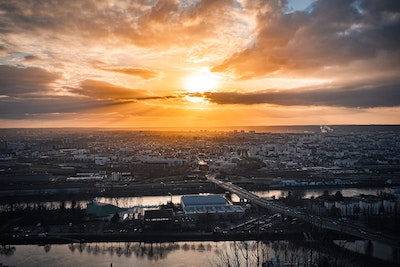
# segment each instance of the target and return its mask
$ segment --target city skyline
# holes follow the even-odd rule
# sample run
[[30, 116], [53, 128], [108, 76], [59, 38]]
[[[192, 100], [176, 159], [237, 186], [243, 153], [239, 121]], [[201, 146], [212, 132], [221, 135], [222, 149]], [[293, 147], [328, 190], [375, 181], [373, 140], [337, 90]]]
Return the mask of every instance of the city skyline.
[[206, 1], [175, 0], [109, 1], [0, 1], [0, 127], [191, 127], [291, 125], [358, 124], [399, 124], [400, 98], [400, 46], [400, 5], [397, 1], [351, 0], [330, 1], [326, 0], [288, 1]]

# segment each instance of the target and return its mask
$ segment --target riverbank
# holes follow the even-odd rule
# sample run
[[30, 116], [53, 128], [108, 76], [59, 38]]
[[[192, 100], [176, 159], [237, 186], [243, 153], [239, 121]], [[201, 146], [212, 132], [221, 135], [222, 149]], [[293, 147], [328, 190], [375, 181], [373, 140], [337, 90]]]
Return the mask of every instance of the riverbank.
[[[98, 197], [135, 197], [150, 196], [179, 195], [209, 193], [219, 194], [224, 193], [224, 190], [214, 184], [204, 180], [192, 182], [156, 183], [138, 183], [94, 185], [90, 183], [63, 183], [59, 184], [50, 183], [35, 185], [3, 186], [0, 191], [0, 204], [9, 204], [21, 202], [34, 198], [37, 201], [65, 201], [80, 200], [84, 199], [89, 200]], [[381, 182], [373, 183], [361, 183], [345, 185], [325, 185], [303, 186], [292, 186], [272, 185], [260, 182], [254, 182], [250, 181], [246, 182], [234, 182], [234, 183], [248, 190], [253, 191], [284, 190], [293, 190], [320, 189], [333, 190], [345, 188], [371, 188], [375, 187], [380, 188], [389, 186]]]
[[309, 234], [305, 234], [301, 231], [294, 231], [281, 233], [279, 232], [247, 232], [243, 233], [231, 232], [224, 233], [202, 232], [162, 232], [157, 231], [153, 232], [133, 233], [113, 233], [95, 234], [81, 233], [59, 234], [49, 234], [45, 236], [39, 236], [35, 235], [15, 237], [11, 236], [1, 236], [1, 245], [26, 245], [82, 243], [103, 242], [133, 242], [156, 243], [170, 242], [189, 241], [238, 241], [257, 240], [261, 241], [266, 240], [301, 240], [311, 242], [318, 240], [328, 240], [341, 239], [346, 238], [348, 241], [350, 237], [341, 233], [329, 231], [312, 232], [312, 239], [308, 238]]

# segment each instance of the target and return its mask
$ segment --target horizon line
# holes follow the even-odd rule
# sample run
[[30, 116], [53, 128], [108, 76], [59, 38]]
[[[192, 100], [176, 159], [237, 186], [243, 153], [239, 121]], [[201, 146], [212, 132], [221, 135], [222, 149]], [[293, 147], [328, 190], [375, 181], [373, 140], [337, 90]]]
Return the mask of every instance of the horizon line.
[[110, 129], [131, 130], [135, 130], [160, 129], [174, 129], [176, 130], [183, 129], [187, 130], [192, 129], [200, 130], [215, 129], [226, 129], [245, 128], [263, 128], [292, 127], [320, 127], [324, 126], [335, 127], [354, 126], [358, 127], [375, 126], [382, 126], [393, 127], [400, 126], [400, 124], [290, 124], [286, 125], [282, 124], [280, 125], [244, 125], [222, 126], [178, 126], [174, 127], [168, 126], [149, 126], [117, 127], [99, 127], [94, 126], [92, 127], [84, 127], [80, 126], [72, 127], [1, 127], [0, 125], [0, 130], [13, 129], [104, 129], [108, 130]]

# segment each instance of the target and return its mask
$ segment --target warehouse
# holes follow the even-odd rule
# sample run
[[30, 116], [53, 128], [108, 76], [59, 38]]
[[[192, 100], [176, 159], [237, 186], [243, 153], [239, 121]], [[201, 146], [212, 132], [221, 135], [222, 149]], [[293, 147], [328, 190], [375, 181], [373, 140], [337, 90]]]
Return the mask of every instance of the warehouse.
[[196, 219], [197, 219], [202, 215], [208, 215], [214, 218], [234, 219], [238, 219], [242, 218], [245, 212], [241, 206], [234, 205], [230, 202], [222, 195], [187, 195], [181, 197], [181, 203], [184, 215]]

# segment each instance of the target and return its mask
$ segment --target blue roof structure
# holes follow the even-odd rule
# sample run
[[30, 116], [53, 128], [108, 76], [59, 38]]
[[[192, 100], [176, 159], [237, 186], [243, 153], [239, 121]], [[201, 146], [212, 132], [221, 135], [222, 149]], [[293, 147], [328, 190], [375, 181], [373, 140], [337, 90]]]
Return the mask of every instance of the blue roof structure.
[[181, 197], [181, 201], [182, 205], [187, 206], [193, 206], [218, 205], [226, 205], [228, 204], [226, 200], [223, 196], [219, 195], [187, 195]]
[[237, 216], [241, 216], [244, 214], [244, 210], [241, 206], [233, 205], [222, 195], [187, 195], [181, 197], [181, 202], [184, 213], [188, 216], [197, 216], [202, 214], [206, 214], [213, 215], [211, 214], [220, 215], [225, 215], [236, 214]]

